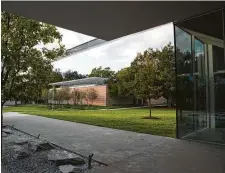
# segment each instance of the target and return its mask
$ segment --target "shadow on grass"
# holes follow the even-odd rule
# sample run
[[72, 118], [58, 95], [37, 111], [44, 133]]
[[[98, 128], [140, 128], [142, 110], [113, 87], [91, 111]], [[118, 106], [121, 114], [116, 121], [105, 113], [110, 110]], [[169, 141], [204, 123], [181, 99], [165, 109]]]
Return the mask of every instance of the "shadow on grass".
[[154, 120], [154, 119], [159, 120], [161, 118], [157, 117], [152, 117], [146, 116], [141, 119], [145, 119]]

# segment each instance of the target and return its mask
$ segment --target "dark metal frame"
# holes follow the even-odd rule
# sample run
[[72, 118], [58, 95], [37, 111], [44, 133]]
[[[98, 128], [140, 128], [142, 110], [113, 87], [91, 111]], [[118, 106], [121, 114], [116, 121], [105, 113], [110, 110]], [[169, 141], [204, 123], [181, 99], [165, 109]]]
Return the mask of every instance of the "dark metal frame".
[[[176, 50], [176, 37], [175, 26], [176, 28], [175, 24], [173, 24], [173, 28], [174, 38], [174, 50], [175, 64], [175, 72], [176, 76], [175, 81], [176, 79], [175, 83], [176, 81], [176, 95], [178, 95], [177, 88], [177, 65]], [[178, 118], [177, 111], [178, 113], [177, 109], [177, 105], [176, 108], [176, 138], [179, 138], [178, 121]], [[176, 101], [177, 103], [177, 98]]]

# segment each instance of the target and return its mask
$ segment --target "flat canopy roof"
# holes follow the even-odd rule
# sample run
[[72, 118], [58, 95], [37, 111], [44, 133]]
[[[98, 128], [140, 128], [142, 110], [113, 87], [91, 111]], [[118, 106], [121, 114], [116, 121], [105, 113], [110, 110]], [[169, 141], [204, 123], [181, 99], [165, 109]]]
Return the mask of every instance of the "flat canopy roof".
[[66, 52], [64, 56], [58, 58], [56, 61], [63, 58], [68, 57], [68, 56], [76, 54], [94, 47], [102, 44], [106, 42], [105, 40], [99, 39], [94, 39], [92, 40], [79, 45], [66, 50]]
[[88, 85], [92, 84], [101, 85], [105, 84], [105, 83], [108, 79], [109, 78], [95, 77], [89, 77], [91, 78], [87, 78], [79, 79], [75, 80], [65, 81], [54, 83], [49, 84], [49, 85], [56, 86], [66, 86], [81, 85]]
[[131, 34], [174, 21], [182, 20], [189, 17], [224, 7], [225, 6], [225, 2], [221, 1], [214, 2], [200, 1], [163, 1], [129, 1], [131, 2], [125, 1], [121, 2], [115, 1], [104, 2], [98, 1], [97, 2], [91, 1], [53, 1], [20, 1], [2, 1], [2, 9], [9, 12], [51, 24], [67, 29], [78, 32], [108, 41]]

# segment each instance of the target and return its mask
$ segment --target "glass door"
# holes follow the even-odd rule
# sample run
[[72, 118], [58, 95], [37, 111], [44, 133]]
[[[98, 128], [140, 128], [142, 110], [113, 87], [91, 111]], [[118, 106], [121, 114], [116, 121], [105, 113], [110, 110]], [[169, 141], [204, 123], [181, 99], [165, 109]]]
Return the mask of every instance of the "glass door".
[[208, 94], [207, 79], [208, 79], [207, 72], [207, 62], [206, 60], [207, 56], [205, 53], [205, 44], [201, 41], [193, 36], [192, 38], [193, 46], [193, 69], [194, 89], [194, 115], [193, 113], [194, 120], [193, 124], [195, 132], [197, 130], [199, 130], [207, 127], [207, 113], [208, 108], [207, 106], [208, 98], [207, 92]]

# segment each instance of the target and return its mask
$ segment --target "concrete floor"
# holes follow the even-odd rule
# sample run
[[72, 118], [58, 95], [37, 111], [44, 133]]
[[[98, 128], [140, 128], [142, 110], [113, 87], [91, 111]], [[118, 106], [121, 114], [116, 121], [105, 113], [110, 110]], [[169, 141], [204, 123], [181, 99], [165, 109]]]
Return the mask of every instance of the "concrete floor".
[[221, 173], [225, 173], [225, 146], [214, 145], [194, 142], [170, 138], [137, 133], [94, 126], [52, 119], [41, 117], [15, 113], [4, 113], [3, 120], [5, 124], [12, 125], [19, 129], [34, 135], [40, 134], [42, 138], [68, 149], [86, 156], [94, 152], [94, 159], [100, 161], [109, 165], [106, 169], [95, 172], [101, 173], [105, 172], [110, 173], [172, 173], [213, 173], [211, 172]]
[[185, 139], [192, 139], [202, 141], [206, 141], [210, 142], [219, 143], [225, 145], [225, 128], [215, 128], [209, 129], [211, 128], [204, 128], [206, 129], [202, 129], [196, 132], [194, 132], [190, 134], [183, 137]]

